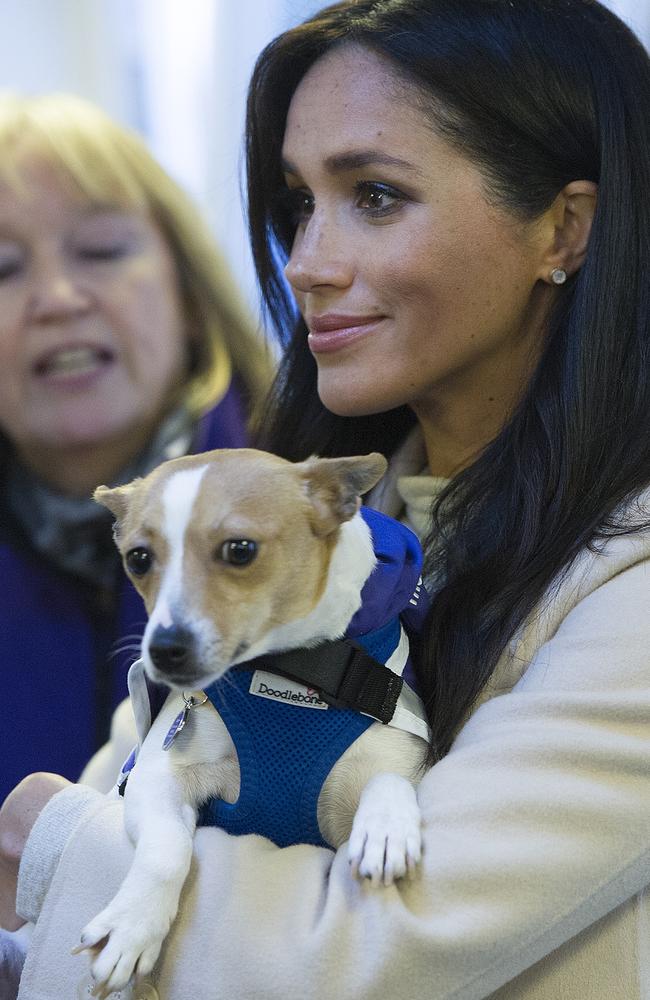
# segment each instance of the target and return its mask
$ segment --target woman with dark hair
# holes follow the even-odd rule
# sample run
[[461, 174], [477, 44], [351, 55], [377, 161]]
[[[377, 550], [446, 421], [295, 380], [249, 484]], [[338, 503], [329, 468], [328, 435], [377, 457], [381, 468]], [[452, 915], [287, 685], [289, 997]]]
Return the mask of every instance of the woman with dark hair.
[[[500, 655], [552, 582], [587, 544], [621, 529], [615, 512], [623, 500], [650, 482], [650, 383], [648, 379], [650, 228], [650, 129], [645, 98], [650, 98], [648, 55], [617, 20], [597, 3], [493, 2], [427, 2], [338, 4], [271, 46], [258, 65], [250, 94], [249, 189], [252, 242], [271, 321], [288, 343], [265, 442], [289, 459], [381, 449], [390, 456], [416, 421], [423, 427], [429, 471], [453, 477], [437, 502], [429, 536], [429, 566], [444, 568], [446, 582], [435, 600], [420, 672], [439, 752], [444, 755], [462, 719], [492, 674]], [[284, 124], [296, 87], [325, 51], [386, 69], [366, 78], [367, 117], [374, 113], [384, 78], [391, 93], [423, 123], [422, 155], [447, 153], [429, 169], [438, 191], [426, 247], [414, 244], [429, 220], [416, 219], [407, 197], [366, 178], [402, 178], [400, 165], [351, 164], [349, 174], [360, 178], [357, 205], [382, 231], [367, 243], [375, 271], [405, 296], [417, 295], [415, 265], [423, 272], [431, 312], [411, 333], [420, 345], [398, 343], [385, 323], [388, 350], [376, 335], [355, 352], [321, 350], [314, 330], [309, 341], [305, 320], [291, 321], [292, 300], [278, 266], [294, 250], [286, 272], [297, 298], [304, 297], [311, 315], [338, 307], [345, 295], [310, 289], [301, 234], [296, 242], [296, 210], [319, 226], [318, 203], [294, 175], [282, 171], [282, 151], [291, 141]], [[478, 244], [476, 211], [456, 182], [462, 161], [474, 167], [494, 221], [495, 248]], [[546, 224], [556, 239], [541, 280], [521, 285], [525, 251]], [[353, 147], [354, 129], [348, 108], [329, 145]], [[408, 364], [419, 369], [412, 388], [391, 395], [390, 377], [405, 378]], [[357, 380], [376, 362], [367, 404]], [[446, 192], [453, 194], [452, 231], [444, 232]], [[452, 396], [462, 400], [462, 427], [453, 427]], [[290, 154], [305, 143], [305, 126], [299, 121]], [[487, 328], [501, 324], [502, 341], [486, 341]], [[328, 266], [322, 243], [315, 250], [316, 266]], [[401, 224], [411, 247], [396, 249]], [[519, 295], [509, 316], [507, 299], [514, 285]], [[480, 364], [475, 366], [463, 340], [470, 340]], [[411, 139], [416, 129], [404, 122], [404, 133]], [[349, 369], [355, 389], [342, 381]], [[584, 252], [593, 213], [589, 253]], [[287, 182], [296, 196], [284, 196]]]
[[[650, 620], [648, 616], [650, 437], [648, 266], [650, 259], [650, 60], [631, 32], [599, 3], [585, 0], [347, 0], [281, 36], [261, 54], [250, 89], [248, 134], [249, 202], [253, 248], [269, 318], [286, 342], [286, 356], [264, 422], [264, 445], [290, 458], [383, 450], [390, 458], [389, 474], [367, 501], [411, 523], [424, 540], [432, 607], [417, 653], [417, 674], [432, 730], [431, 767], [420, 784], [424, 850], [419, 876], [381, 891], [353, 882], [344, 856], [302, 845], [280, 850], [254, 837], [230, 838], [216, 828], [197, 831], [194, 876], [153, 981], [170, 997], [197, 995], [242, 998], [527, 998], [642, 998], [650, 988], [645, 888], [650, 880]], [[54, 969], [62, 932], [52, 930], [54, 912], [69, 935], [107, 902], [132, 858], [117, 801], [102, 805], [92, 791], [71, 787], [49, 801], [27, 843], [18, 891], [21, 913], [38, 921], [23, 986], [47, 997], [44, 969]], [[103, 885], [69, 886], [76, 866], [92, 859]], [[43, 874], [43, 843], [54, 822], [62, 833]]]

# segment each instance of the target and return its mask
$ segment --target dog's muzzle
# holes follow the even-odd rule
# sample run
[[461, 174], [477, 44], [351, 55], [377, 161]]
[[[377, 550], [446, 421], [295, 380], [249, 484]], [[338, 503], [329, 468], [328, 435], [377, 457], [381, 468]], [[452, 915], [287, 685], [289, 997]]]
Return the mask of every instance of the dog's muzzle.
[[157, 625], [148, 643], [148, 653], [153, 664], [160, 673], [173, 677], [181, 676], [188, 672], [192, 672], [195, 665], [195, 640], [191, 631], [181, 625], [172, 625], [168, 627]]

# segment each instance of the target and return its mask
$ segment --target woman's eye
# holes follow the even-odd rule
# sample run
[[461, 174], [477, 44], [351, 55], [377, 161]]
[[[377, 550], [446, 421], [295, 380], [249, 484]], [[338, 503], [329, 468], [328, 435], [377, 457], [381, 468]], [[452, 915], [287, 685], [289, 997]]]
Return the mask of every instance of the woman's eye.
[[290, 217], [291, 223], [296, 227], [305, 222], [310, 218], [314, 210], [314, 198], [309, 192], [302, 189], [286, 189], [283, 195], [283, 201]]
[[152, 565], [153, 561], [153, 555], [150, 550], [142, 546], [131, 549], [127, 552], [125, 558], [126, 567], [134, 576], [143, 576], [148, 572]]
[[17, 275], [21, 268], [21, 261], [17, 260], [6, 260], [4, 261], [0, 260], [0, 281], [7, 280]]
[[377, 182], [361, 181], [355, 185], [355, 206], [373, 217], [377, 218], [392, 214], [406, 199], [401, 192], [389, 185]]
[[127, 254], [127, 248], [122, 244], [111, 244], [109, 245], [85, 246], [79, 247], [77, 251], [80, 258], [87, 261], [108, 262], [121, 259]]
[[258, 551], [258, 547], [255, 541], [248, 539], [229, 539], [221, 545], [217, 553], [218, 558], [222, 561], [235, 566], [244, 566], [250, 564], [255, 558]]

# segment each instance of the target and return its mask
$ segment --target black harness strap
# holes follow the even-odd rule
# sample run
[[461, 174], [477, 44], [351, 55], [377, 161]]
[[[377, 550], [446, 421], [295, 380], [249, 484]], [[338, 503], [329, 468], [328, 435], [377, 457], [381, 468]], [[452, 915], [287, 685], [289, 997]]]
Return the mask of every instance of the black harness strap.
[[335, 707], [352, 709], [368, 715], [385, 724], [391, 721], [402, 689], [403, 679], [367, 653], [362, 646], [350, 640], [342, 639], [311, 648], [264, 655], [239, 665], [231, 669], [259, 669], [288, 677], [317, 690], [324, 701]]

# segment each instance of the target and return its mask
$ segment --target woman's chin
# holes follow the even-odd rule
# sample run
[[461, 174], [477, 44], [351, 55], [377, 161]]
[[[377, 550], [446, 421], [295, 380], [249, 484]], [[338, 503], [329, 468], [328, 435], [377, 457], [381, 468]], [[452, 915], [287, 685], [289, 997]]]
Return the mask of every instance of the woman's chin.
[[55, 417], [48, 423], [32, 429], [26, 448], [49, 449], [60, 452], [85, 450], [90, 448], [101, 451], [103, 447], [111, 449], [120, 441], [129, 442], [142, 437], [148, 422], [144, 416], [136, 420], [115, 419], [117, 415], [114, 411], [109, 417], [103, 419], [101, 414], [96, 412]]
[[368, 372], [368, 366], [354, 365], [346, 366], [340, 365], [327, 368], [323, 367], [318, 371], [317, 391], [322, 404], [333, 414], [340, 417], [363, 417], [385, 412], [408, 403], [408, 385], [398, 384], [394, 379], [390, 383], [386, 378], [386, 371], [377, 370], [373, 364], [372, 371]]
[[319, 397], [324, 407], [337, 417], [364, 417], [388, 411], [403, 404], [401, 400], [395, 402], [373, 393], [364, 394], [351, 392], [349, 394], [338, 391], [329, 392], [325, 390], [321, 392], [319, 387]]

